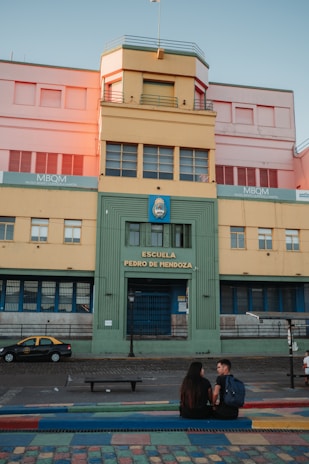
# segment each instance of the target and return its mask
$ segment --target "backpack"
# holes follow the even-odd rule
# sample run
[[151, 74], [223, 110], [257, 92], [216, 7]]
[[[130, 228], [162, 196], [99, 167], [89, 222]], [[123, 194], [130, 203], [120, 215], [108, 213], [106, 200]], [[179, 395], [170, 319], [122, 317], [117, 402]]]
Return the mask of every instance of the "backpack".
[[232, 406], [238, 408], [243, 406], [245, 401], [245, 386], [243, 382], [231, 375], [227, 375], [226, 378], [226, 382], [224, 396], [224, 403], [229, 406]]

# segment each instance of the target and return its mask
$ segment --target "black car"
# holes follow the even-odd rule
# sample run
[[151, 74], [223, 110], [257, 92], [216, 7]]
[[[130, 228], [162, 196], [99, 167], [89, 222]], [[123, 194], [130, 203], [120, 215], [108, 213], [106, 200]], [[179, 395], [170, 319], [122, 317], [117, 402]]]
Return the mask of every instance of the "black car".
[[0, 356], [8, 363], [15, 361], [26, 360], [48, 360], [54, 362], [58, 362], [64, 357], [71, 357], [72, 353], [71, 345], [55, 338], [50, 336], [31, 336], [18, 341], [16, 344], [0, 348]]

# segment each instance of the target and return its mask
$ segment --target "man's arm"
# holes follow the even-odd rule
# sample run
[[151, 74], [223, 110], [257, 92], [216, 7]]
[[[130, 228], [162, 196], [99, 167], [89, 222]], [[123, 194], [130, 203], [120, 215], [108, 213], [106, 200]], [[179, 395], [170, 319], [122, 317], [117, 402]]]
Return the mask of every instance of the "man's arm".
[[215, 405], [219, 404], [219, 397], [221, 386], [217, 384], [214, 387], [213, 392], [213, 394], [212, 403], [214, 407]]

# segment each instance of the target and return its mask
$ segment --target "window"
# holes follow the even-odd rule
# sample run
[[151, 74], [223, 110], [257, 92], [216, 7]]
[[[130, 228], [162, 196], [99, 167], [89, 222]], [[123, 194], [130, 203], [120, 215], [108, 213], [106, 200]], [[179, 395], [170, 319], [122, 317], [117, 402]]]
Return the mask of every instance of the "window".
[[10, 152], [9, 165], [9, 171], [14, 172], [31, 172], [31, 165], [32, 153], [29, 151], [21, 151], [11, 150]]
[[242, 167], [238, 167], [237, 170], [238, 181], [237, 184], [243, 186], [256, 186], [256, 179], [255, 168]]
[[245, 231], [244, 227], [241, 227], [234, 226], [230, 227], [230, 232], [231, 248], [234, 249], [244, 249], [245, 247]]
[[196, 110], [205, 110], [206, 108], [206, 96], [205, 91], [201, 90], [200, 88], [196, 87], [195, 89], [194, 108]]
[[80, 220], [65, 220], [64, 223], [64, 242], [67, 243], [80, 243], [81, 239], [81, 229], [82, 221]]
[[44, 107], [59, 108], [61, 107], [61, 102], [62, 94], [61, 90], [53, 89], [46, 89], [42, 88], [41, 90], [40, 97], [40, 106]]
[[81, 110], [85, 110], [87, 107], [87, 89], [85, 88], [71, 87], [66, 87], [65, 96], [65, 108]]
[[124, 81], [121, 80], [110, 83], [106, 83], [105, 87], [104, 96], [104, 101], [114, 102], [118, 103], [122, 103], [124, 102], [123, 91], [123, 82]]
[[129, 246], [139, 246], [140, 244], [140, 224], [138, 223], [130, 223], [128, 224], [129, 230], [129, 235], [128, 242]]
[[87, 313], [91, 312], [91, 288], [90, 283], [86, 282], [77, 282], [76, 285], [76, 311], [79, 312], [83, 313]]
[[63, 312], [72, 312], [73, 302], [73, 282], [60, 282], [59, 285], [59, 296], [58, 307], [58, 311]]
[[299, 251], [299, 232], [298, 230], [286, 229], [285, 234], [286, 246], [286, 250], [289, 251]]
[[125, 144], [107, 143], [106, 148], [106, 176], [129, 177], [136, 177], [137, 173], [137, 145], [129, 144]]
[[163, 225], [161, 224], [151, 224], [151, 246], [158, 247], [162, 247], [163, 245]]
[[56, 174], [57, 172], [58, 154], [54, 153], [48, 153], [38, 152], [36, 155], [36, 163], [35, 172], [37, 173], [41, 173]]
[[170, 180], [173, 179], [173, 149], [168, 147], [146, 146], [145, 144], [144, 148], [143, 167], [143, 178], [166, 179]]
[[308, 292], [307, 294], [305, 284], [294, 284], [289, 282], [283, 283], [266, 283], [254, 282], [245, 284], [241, 282], [221, 282], [220, 286], [221, 310], [221, 314], [244, 314], [248, 311], [288, 312], [299, 312], [303, 311], [303, 306], [304, 302], [308, 304]]
[[237, 306], [237, 313], [240, 314], [246, 314], [246, 313], [248, 310], [248, 289], [245, 287], [239, 286], [241, 287], [236, 288], [235, 294], [236, 292]]
[[141, 104], [156, 106], [177, 107], [178, 105], [178, 100], [174, 96], [174, 83], [172, 82], [152, 81], [148, 80], [144, 80], [143, 85], [143, 92], [141, 96]]
[[258, 231], [258, 235], [259, 249], [262, 250], [271, 250], [272, 248], [272, 229], [264, 228], [259, 228]]
[[180, 180], [198, 182], [208, 182], [208, 151], [204, 150], [186, 149], [182, 148], [180, 151]]
[[41, 284], [41, 305], [40, 307], [41, 311], [53, 312], [55, 309], [56, 287], [56, 282], [52, 281], [42, 281]]
[[32, 217], [31, 224], [31, 241], [44, 242], [48, 241], [47, 240], [48, 232], [48, 226], [49, 220], [40, 218], [39, 219], [33, 218]]
[[53, 344], [51, 340], [49, 339], [47, 339], [41, 338], [39, 342], [39, 345], [42, 346], [49, 346]]
[[234, 185], [234, 171], [233, 166], [223, 166], [217, 165], [216, 168], [216, 180], [217, 184], [228, 185]]
[[34, 83], [19, 82], [15, 82], [14, 101], [15, 104], [24, 105], [31, 105], [31, 106], [35, 105], [36, 95], [36, 84]]
[[252, 125], [254, 121], [254, 117], [253, 108], [237, 107], [235, 109], [235, 122], [241, 124], [247, 124]]
[[264, 301], [263, 288], [259, 287], [253, 287], [251, 290], [251, 300], [252, 310], [255, 311], [263, 311], [264, 307]]
[[67, 175], [83, 175], [83, 158], [85, 158], [81, 155], [69, 155], [65, 154], [63, 155], [62, 156], [62, 174]]
[[7, 280], [6, 282], [5, 289], [5, 293], [4, 297], [5, 301], [4, 310], [9, 312], [14, 311], [18, 311], [19, 306], [20, 290], [20, 281], [18, 280]]
[[26, 281], [24, 282], [23, 295], [23, 311], [36, 311], [37, 309], [38, 284], [38, 281]]
[[191, 246], [191, 225], [187, 224], [171, 224], [171, 228], [172, 232], [171, 237], [171, 246], [177, 248], [190, 248]]
[[191, 224], [168, 224], [146, 223], [134, 223], [126, 222], [126, 246], [162, 247], [183, 248], [191, 248], [192, 244]]
[[260, 169], [260, 185], [261, 187], [265, 187], [278, 188], [278, 179], [277, 170], [269, 169]]
[[0, 283], [0, 300], [3, 311], [10, 312], [67, 312], [92, 313], [92, 305], [93, 283], [85, 280], [66, 281], [40, 280], [29, 280], [25, 279], [17, 280], [3, 279]]
[[0, 240], [3, 241], [7, 240], [5, 241], [13, 240], [14, 236], [15, 217], [8, 217], [0, 216]]

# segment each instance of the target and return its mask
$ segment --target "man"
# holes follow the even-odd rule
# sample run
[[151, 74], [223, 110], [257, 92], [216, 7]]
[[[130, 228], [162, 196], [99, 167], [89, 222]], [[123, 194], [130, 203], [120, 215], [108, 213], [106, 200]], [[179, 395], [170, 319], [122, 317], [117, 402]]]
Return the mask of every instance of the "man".
[[309, 380], [309, 351], [308, 349], [305, 353], [305, 356], [303, 360], [303, 364], [305, 375], [305, 385], [308, 386]]
[[224, 395], [226, 388], [226, 379], [228, 375], [230, 375], [231, 366], [231, 362], [227, 359], [222, 359], [217, 362], [217, 370], [218, 376], [213, 391], [213, 402], [212, 400], [213, 408], [213, 417], [220, 419], [236, 419], [238, 416], [239, 409], [236, 407], [228, 405], [224, 403]]

